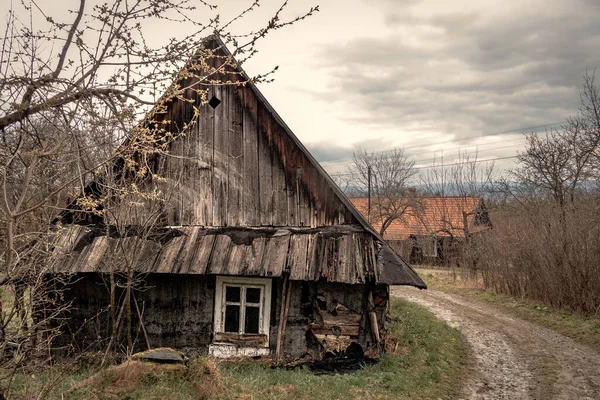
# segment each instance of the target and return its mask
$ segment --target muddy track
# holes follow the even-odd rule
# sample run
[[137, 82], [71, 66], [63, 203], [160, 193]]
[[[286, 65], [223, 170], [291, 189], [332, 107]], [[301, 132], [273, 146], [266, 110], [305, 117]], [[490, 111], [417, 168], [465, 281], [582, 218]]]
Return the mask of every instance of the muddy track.
[[414, 288], [402, 287], [393, 287], [392, 295], [412, 301], [427, 308], [450, 325], [460, 330], [471, 347], [470, 373], [461, 398], [475, 399], [600, 399], [600, 354], [589, 348], [551, 330], [523, 320], [483, 302], [433, 290], [420, 291]]

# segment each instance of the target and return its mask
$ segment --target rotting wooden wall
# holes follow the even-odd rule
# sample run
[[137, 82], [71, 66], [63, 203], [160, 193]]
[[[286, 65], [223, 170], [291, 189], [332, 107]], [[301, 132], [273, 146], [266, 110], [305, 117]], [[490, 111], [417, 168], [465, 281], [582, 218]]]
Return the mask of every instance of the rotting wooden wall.
[[[206, 348], [211, 341], [212, 337], [214, 299], [214, 276], [196, 275], [150, 274], [145, 277], [144, 290], [134, 292], [152, 348], [167, 346], [177, 348], [190, 347], [200, 349]], [[110, 293], [108, 283], [108, 276], [95, 273], [76, 274], [64, 293], [65, 301], [73, 302], [63, 329], [64, 334], [54, 344], [59, 347], [73, 343], [77, 346], [76, 351], [105, 350], [112, 329], [108, 312], [110, 301]], [[132, 337], [137, 338], [136, 350], [146, 350], [145, 340], [139, 325], [139, 320], [136, 309], [132, 302]], [[125, 322], [123, 319], [117, 349], [121, 345], [126, 345], [126, 337], [124, 332]], [[118, 288], [116, 298], [122, 300], [123, 296], [123, 288]], [[74, 333], [76, 340], [71, 340]]]
[[[367, 290], [373, 289], [375, 296], [375, 309], [379, 328], [381, 333], [385, 332], [385, 322], [388, 297], [387, 285], [376, 285], [372, 288], [362, 284], [353, 285], [325, 282], [292, 281], [292, 291], [283, 350], [286, 354], [298, 357], [307, 353], [314, 357], [320, 358], [323, 352], [344, 350], [352, 342], [359, 343], [366, 350], [374, 347], [371, 331], [368, 319]], [[271, 328], [271, 340], [270, 347], [274, 349], [276, 345], [276, 334], [279, 323], [280, 297], [278, 297], [276, 309], [277, 313], [273, 318]], [[281, 279], [277, 279], [277, 292], [281, 293]]]
[[[288, 355], [301, 356], [307, 353], [318, 357], [322, 351], [345, 349], [350, 342], [358, 342], [366, 349], [372, 345], [371, 333], [366, 314], [365, 294], [366, 285], [355, 285], [321, 282], [292, 281], [292, 291], [283, 350]], [[213, 275], [149, 274], [144, 277], [144, 290], [134, 292], [152, 347], [170, 347], [189, 350], [198, 353], [206, 353], [213, 336], [213, 323], [215, 280]], [[75, 344], [77, 352], [99, 350], [105, 350], [111, 330], [108, 309], [110, 294], [108, 284], [108, 276], [95, 273], [83, 273], [74, 275], [73, 281], [64, 293], [65, 301], [72, 301], [72, 306], [63, 328], [64, 333], [54, 344], [59, 347]], [[275, 350], [281, 311], [282, 278], [274, 278], [270, 322], [270, 349]], [[133, 338], [137, 337], [136, 351], [147, 350], [136, 309], [132, 306]], [[379, 327], [384, 330], [386, 302], [376, 304]], [[126, 344], [126, 338], [122, 329], [117, 346]], [[118, 289], [117, 298], [122, 299], [122, 289]], [[341, 314], [342, 309], [349, 309]]]
[[[258, 95], [250, 84], [200, 86], [208, 89], [208, 100], [215, 96], [222, 102], [214, 109], [209, 105], [200, 105], [198, 94], [191, 90], [186, 91], [186, 98], [193, 99], [200, 112], [197, 123], [172, 141], [168, 155], [163, 155], [156, 173], [168, 181], [163, 191], [168, 198], [164, 213], [170, 225], [231, 226], [323, 226], [339, 224], [357, 224], [356, 219], [338, 197], [326, 179], [298, 146], [267, 104]], [[182, 127], [192, 121], [193, 105], [180, 100], [173, 100], [165, 114], [160, 114], [158, 120], [171, 121], [166, 125], [177, 136]], [[210, 78], [226, 81], [244, 79], [238, 74], [213, 74]], [[213, 67], [222, 64], [222, 58], [216, 57], [209, 62]], [[186, 87], [194, 85], [194, 81], [189, 78], [182, 83]], [[207, 46], [217, 46], [216, 42], [208, 42]]]
[[[437, 256], [433, 257], [423, 255], [422, 252], [415, 239], [409, 238], [402, 240], [387, 240], [388, 245], [399, 255], [403, 258], [407, 260], [412, 264], [425, 265], [432, 265], [455, 266], [459, 265], [462, 251], [465, 245], [464, 238], [452, 238], [444, 236], [436, 237], [437, 243]], [[427, 236], [420, 239], [427, 240]]]

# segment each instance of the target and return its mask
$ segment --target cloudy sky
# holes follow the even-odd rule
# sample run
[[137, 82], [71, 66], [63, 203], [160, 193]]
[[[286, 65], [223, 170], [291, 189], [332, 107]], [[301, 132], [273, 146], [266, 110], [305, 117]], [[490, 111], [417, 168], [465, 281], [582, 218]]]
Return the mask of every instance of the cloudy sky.
[[[432, 165], [433, 161], [450, 163], [462, 152], [477, 153], [480, 159], [511, 157], [524, 146], [523, 132], [540, 131], [557, 126], [577, 110], [583, 74], [600, 66], [600, 0], [290, 0], [283, 17], [293, 17], [318, 4], [321, 12], [293, 26], [274, 32], [259, 45], [260, 52], [244, 66], [249, 75], [263, 73], [278, 65], [274, 83], [260, 85], [260, 89], [295, 133], [330, 172], [343, 171], [357, 146], [378, 152], [401, 146], [422, 166]], [[242, 32], [262, 26], [284, 0], [262, 0], [260, 8], [233, 25], [233, 31]], [[77, 8], [78, 0], [36, 0], [58, 19], [72, 18], [65, 10]], [[251, 0], [214, 0], [224, 21], [250, 4]], [[154, 40], [186, 35], [176, 29], [156, 27]], [[509, 167], [514, 159], [498, 161], [500, 167]], [[17, 0], [0, 0], [4, 9]], [[210, 17], [204, 8], [199, 18]]]
[[[422, 166], [444, 157], [446, 163], [456, 158], [459, 151], [477, 152], [480, 159], [514, 156], [524, 145], [522, 132], [541, 131], [554, 127], [576, 112], [584, 73], [600, 66], [600, 1], [594, 0], [369, 0], [322, 0], [317, 15], [287, 30], [275, 33], [264, 42], [258, 55], [245, 68], [251, 73], [259, 72], [274, 63], [280, 66], [275, 82], [259, 87], [295, 133], [330, 171], [342, 170], [356, 145], [377, 151], [403, 146]], [[299, 12], [312, 2], [292, 0], [288, 15]], [[280, 2], [268, 1], [261, 11], [266, 13]], [[508, 166], [511, 160], [497, 162], [501, 166]]]

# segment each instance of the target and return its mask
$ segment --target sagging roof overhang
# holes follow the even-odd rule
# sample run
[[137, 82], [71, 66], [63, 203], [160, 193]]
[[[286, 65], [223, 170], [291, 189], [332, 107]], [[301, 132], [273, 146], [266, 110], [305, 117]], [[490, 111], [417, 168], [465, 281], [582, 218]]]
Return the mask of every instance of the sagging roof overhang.
[[71, 226], [63, 229], [58, 235], [49, 270], [56, 273], [76, 273], [122, 271], [125, 265], [132, 265], [135, 271], [141, 273], [200, 274], [276, 277], [288, 272], [291, 280], [317, 281], [321, 280], [352, 284], [374, 282], [390, 284], [406, 283], [419, 287], [419, 277], [406, 274], [403, 268], [384, 268], [398, 262], [397, 256], [359, 226], [342, 225], [321, 228], [283, 229], [214, 228], [192, 227], [164, 228], [142, 236], [133, 229], [128, 237], [111, 235], [110, 230], [83, 226]]

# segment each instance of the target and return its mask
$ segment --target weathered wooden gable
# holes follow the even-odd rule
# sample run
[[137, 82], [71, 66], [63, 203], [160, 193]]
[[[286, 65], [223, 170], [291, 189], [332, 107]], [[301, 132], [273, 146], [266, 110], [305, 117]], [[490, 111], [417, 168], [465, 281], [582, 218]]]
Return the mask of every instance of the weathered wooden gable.
[[[220, 40], [207, 39], [205, 46], [214, 50], [215, 56], [207, 61], [213, 72], [203, 83], [186, 76], [174, 85], [183, 89], [181, 95], [165, 104], [161, 99], [150, 117], [139, 126], [164, 127], [166, 132], [150, 129], [152, 140], [169, 138], [167, 151], [136, 145], [136, 135], [120, 149], [131, 158], [117, 158], [114, 166], [115, 178], [127, 185], [129, 177], [147, 187], [128, 192], [123, 199], [117, 192], [103, 193], [104, 184], [93, 182], [86, 187], [85, 193], [94, 199], [105, 196], [108, 206], [101, 216], [80, 212], [78, 202], [74, 200], [56, 220], [66, 224], [81, 225], [72, 241], [68, 232], [60, 232], [51, 270], [64, 273], [108, 272], [111, 248], [123, 238], [132, 249], [125, 254], [144, 254], [134, 267], [137, 272], [255, 276], [282, 276], [285, 271], [295, 280], [359, 283], [375, 282], [426, 287], [416, 273], [398, 257], [360, 214], [285, 124], [254, 85], [240, 69], [221, 72], [225, 59], [231, 56]], [[254, 232], [260, 236], [248, 243], [231, 239]], [[193, 87], [206, 88], [208, 104], [202, 104], [200, 95]], [[149, 196], [155, 188], [162, 192], [160, 199]], [[148, 169], [152, 175], [139, 172]], [[194, 67], [191, 61], [185, 68]]]
[[[359, 223], [334, 190], [331, 184], [269, 104], [252, 84], [240, 84], [246, 79], [242, 72], [234, 73], [212, 73], [209, 78], [223, 82], [237, 80], [239, 84], [218, 84], [208, 85], [207, 99], [219, 99], [219, 105], [200, 104], [199, 94], [192, 90], [186, 90], [186, 95], [199, 109], [198, 121], [172, 142], [161, 172], [170, 184], [169, 200], [165, 210], [171, 225], [230, 226], [321, 226]], [[166, 112], [158, 118], [170, 121], [172, 131], [189, 124], [193, 116], [193, 104], [178, 99], [171, 102]], [[208, 61], [211, 66], [219, 68], [227, 54], [217, 40], [209, 40], [206, 45], [216, 49], [217, 56]], [[181, 83], [185, 88], [198, 85], [189, 78]]]

